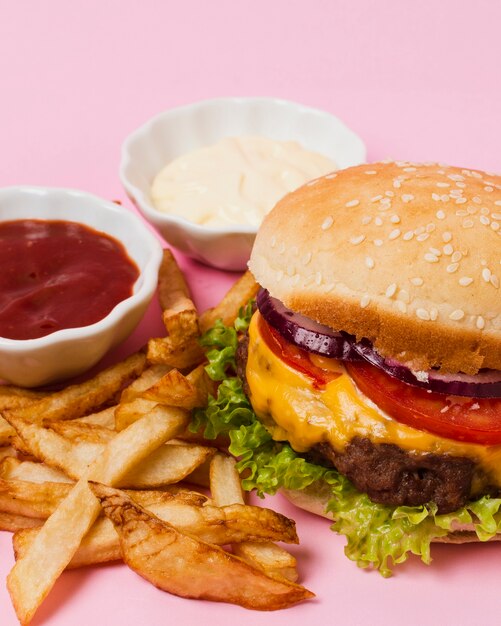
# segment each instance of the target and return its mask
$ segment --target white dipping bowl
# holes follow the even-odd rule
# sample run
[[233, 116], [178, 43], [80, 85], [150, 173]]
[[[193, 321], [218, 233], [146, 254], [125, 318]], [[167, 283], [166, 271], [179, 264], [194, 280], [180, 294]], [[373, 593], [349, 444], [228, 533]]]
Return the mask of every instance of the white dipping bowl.
[[160, 243], [139, 216], [127, 209], [89, 194], [75, 190], [24, 186], [0, 189], [0, 222], [27, 219], [62, 220], [78, 222], [111, 236], [123, 244], [128, 255], [136, 264], [139, 270], [139, 276], [133, 287], [133, 295], [117, 304], [108, 315], [96, 323], [83, 327], [64, 329], [36, 339], [17, 340], [0, 337], [0, 378], [20, 386], [33, 387], [68, 378], [82, 373], [98, 362], [106, 352], [126, 338], [135, 328], [144, 314], [157, 286], [158, 269], [162, 258], [162, 249]]
[[201, 102], [166, 111], [156, 116], [127, 137], [122, 146], [120, 177], [128, 195], [145, 217], [159, 232], [167, 242], [189, 256], [209, 265], [225, 270], [245, 270], [256, 234], [257, 227], [238, 225], [215, 229], [199, 225], [178, 216], [163, 213], [154, 207], [149, 193], [156, 174], [169, 162], [181, 155], [202, 147], [214, 144], [224, 137], [250, 135], [264, 136], [276, 140], [294, 140], [309, 150], [318, 152], [332, 159], [340, 169], [363, 163], [366, 159], [366, 150], [362, 139], [336, 117], [328, 113], [291, 102], [270, 98], [221, 98]]

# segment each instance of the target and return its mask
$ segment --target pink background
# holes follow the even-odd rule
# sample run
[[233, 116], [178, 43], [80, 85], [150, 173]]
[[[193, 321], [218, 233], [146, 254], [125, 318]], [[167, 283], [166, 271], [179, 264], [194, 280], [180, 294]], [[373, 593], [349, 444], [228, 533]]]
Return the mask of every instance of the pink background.
[[[499, 78], [501, 4], [488, 0], [462, 1], [318, 0], [217, 0], [213, 1], [91, 0], [0, 1], [0, 185], [35, 184], [81, 188], [129, 205], [117, 176], [121, 142], [127, 134], [152, 115], [171, 107], [214, 96], [277, 96], [328, 110], [343, 119], [366, 140], [370, 160], [388, 157], [441, 161], [501, 172], [501, 90]], [[300, 513], [276, 496], [268, 504], [296, 518], [302, 545], [294, 550], [299, 559], [302, 582], [318, 594], [315, 600], [280, 613], [260, 614], [229, 606], [183, 600], [158, 591], [120, 564], [64, 574], [36, 616], [33, 624], [61, 626], [151, 624], [165, 622], [246, 625], [324, 623], [391, 625], [499, 623], [501, 545], [436, 546], [432, 568], [413, 562], [400, 568], [394, 578], [384, 581], [378, 574], [361, 571], [343, 556], [344, 539], [333, 535], [324, 520]], [[201, 310], [216, 301], [235, 276], [216, 272], [180, 257]], [[125, 354], [142, 344], [147, 336], [161, 332], [156, 301], [142, 326], [117, 354]], [[9, 534], [0, 532], [0, 579], [4, 579], [13, 563]], [[17, 622], [3, 583], [0, 587], [0, 624], [10, 626]]]

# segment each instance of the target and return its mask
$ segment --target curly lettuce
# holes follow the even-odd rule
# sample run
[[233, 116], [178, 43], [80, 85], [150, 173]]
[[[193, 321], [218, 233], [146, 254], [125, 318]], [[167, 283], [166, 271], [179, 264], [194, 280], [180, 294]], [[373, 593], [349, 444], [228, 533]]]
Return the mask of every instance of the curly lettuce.
[[252, 302], [240, 312], [232, 327], [225, 326], [220, 319], [201, 339], [201, 344], [208, 349], [206, 371], [211, 378], [219, 383], [216, 397], [210, 397], [207, 406], [194, 411], [190, 428], [195, 432], [203, 429], [206, 439], [214, 439], [222, 433], [230, 438], [229, 452], [238, 459], [237, 468], [241, 474], [244, 490], [254, 490], [261, 498], [266, 494], [274, 494], [281, 488], [296, 490], [305, 489], [317, 481], [327, 484], [332, 494], [327, 506], [327, 512], [331, 514], [334, 521], [332, 529], [347, 538], [345, 554], [362, 568], [371, 567], [376, 569], [385, 577], [390, 576], [395, 565], [406, 561], [409, 555], [414, 554], [427, 564], [431, 562], [430, 547], [432, 541], [467, 525], [472, 525], [479, 540], [486, 541], [501, 531], [501, 499], [485, 496], [451, 514], [439, 515], [434, 504], [412, 507], [405, 506], [393, 507], [375, 503], [356, 489], [349, 480], [336, 471], [309, 462], [295, 452], [287, 442], [276, 442], [257, 418], [236, 374], [236, 352], [238, 345], [238, 334], [247, 330], [252, 312]]

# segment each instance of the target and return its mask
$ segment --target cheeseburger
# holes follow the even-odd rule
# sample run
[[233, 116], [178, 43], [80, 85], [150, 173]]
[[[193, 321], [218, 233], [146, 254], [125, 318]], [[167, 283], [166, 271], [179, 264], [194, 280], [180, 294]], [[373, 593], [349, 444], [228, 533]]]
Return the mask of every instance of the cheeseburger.
[[347, 554], [362, 566], [375, 566], [385, 574], [412, 551], [428, 562], [430, 542], [494, 539], [501, 528], [501, 177], [479, 171], [434, 164], [387, 162], [354, 167], [319, 178], [283, 198], [265, 219], [255, 241], [249, 267], [261, 289], [257, 296], [257, 308], [237, 351], [236, 367], [250, 403], [247, 418], [232, 421], [231, 449], [239, 458], [247, 486], [270, 492], [280, 488], [299, 506], [334, 519], [334, 529], [348, 537]]

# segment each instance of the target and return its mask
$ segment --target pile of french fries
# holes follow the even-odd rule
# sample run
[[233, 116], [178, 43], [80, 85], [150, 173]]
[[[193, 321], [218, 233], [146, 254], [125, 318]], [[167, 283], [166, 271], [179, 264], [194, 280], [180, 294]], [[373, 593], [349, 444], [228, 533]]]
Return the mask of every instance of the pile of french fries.
[[0, 385], [0, 530], [12, 531], [16, 562], [6, 581], [20, 623], [27, 625], [63, 570], [119, 560], [161, 589], [180, 596], [233, 603], [250, 609], [275, 610], [314, 596], [297, 582], [296, 558], [275, 542], [298, 543], [294, 522], [271, 510], [246, 504], [233, 458], [189, 433], [190, 410], [204, 405], [216, 389], [204, 370], [204, 355], [198, 339], [219, 318], [231, 324], [240, 309], [257, 291], [251, 275], [245, 274], [216, 307], [198, 316], [184, 278], [170, 252], [166, 250], [159, 276], [159, 296], [167, 336], [148, 340], [147, 350], [133, 355], [84, 382], [48, 394]]

